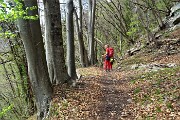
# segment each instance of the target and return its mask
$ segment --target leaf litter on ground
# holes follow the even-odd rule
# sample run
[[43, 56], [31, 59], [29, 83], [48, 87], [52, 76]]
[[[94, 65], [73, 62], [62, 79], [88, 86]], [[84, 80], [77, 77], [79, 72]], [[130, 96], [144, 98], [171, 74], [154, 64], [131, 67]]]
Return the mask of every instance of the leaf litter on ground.
[[83, 120], [81, 119], [90, 120], [123, 120], [131, 119], [129, 120], [140, 119], [159, 119], [157, 120], [165, 119], [170, 120], [168, 119], [176, 120], [180, 119], [180, 68], [179, 66], [180, 62], [179, 58], [179, 54], [170, 57], [168, 56], [161, 57], [158, 59], [154, 58], [149, 60], [152, 62], [162, 63], [175, 62], [178, 66], [174, 68], [165, 68], [164, 70], [160, 70], [156, 72], [145, 72], [141, 70], [130, 70], [116, 71], [116, 70], [107, 73], [103, 72], [102, 68], [95, 67], [81, 68], [77, 70], [83, 77], [78, 81], [76, 87], [70, 87], [66, 85], [56, 86], [54, 88], [54, 96], [51, 109], [50, 116], [50, 120]]

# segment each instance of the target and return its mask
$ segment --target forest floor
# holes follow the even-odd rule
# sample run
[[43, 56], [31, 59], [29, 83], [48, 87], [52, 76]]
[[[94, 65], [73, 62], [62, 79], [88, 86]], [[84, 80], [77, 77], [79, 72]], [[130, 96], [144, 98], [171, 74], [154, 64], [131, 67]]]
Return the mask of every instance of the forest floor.
[[171, 55], [160, 55], [156, 53], [141, 53], [125, 59], [121, 61], [113, 71], [109, 72], [104, 72], [101, 67], [95, 67], [81, 68], [77, 71], [82, 75], [81, 79], [77, 81], [77, 85], [74, 87], [69, 87], [65, 85], [61, 86], [56, 86], [54, 89], [54, 96], [51, 108], [50, 117], [51, 120], [132, 120], [136, 119], [141, 120], [179, 120], [180, 118], [180, 53], [175, 54]]

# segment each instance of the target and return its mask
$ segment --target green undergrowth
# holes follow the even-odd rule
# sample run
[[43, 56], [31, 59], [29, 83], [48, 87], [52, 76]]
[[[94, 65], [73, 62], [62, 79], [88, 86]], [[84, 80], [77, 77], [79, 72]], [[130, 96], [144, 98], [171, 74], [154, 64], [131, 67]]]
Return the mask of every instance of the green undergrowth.
[[153, 62], [153, 60], [155, 57], [156, 56], [152, 53], [138, 53], [140, 54], [134, 55], [125, 59], [121, 61], [121, 67], [125, 69], [129, 68], [130, 65], [137, 64], [143, 64], [150, 63], [152, 60]]
[[169, 68], [155, 72], [150, 72], [140, 75], [136, 76], [131, 82], [131, 84], [136, 86], [136, 87], [132, 92], [132, 97], [136, 106], [137, 111], [136, 111], [139, 116], [136, 118], [146, 118], [150, 119], [157, 118], [155, 119], [162, 118], [170, 119], [174, 118], [178, 118], [180, 108], [178, 107], [180, 104], [180, 67], [175, 67], [177, 68]]

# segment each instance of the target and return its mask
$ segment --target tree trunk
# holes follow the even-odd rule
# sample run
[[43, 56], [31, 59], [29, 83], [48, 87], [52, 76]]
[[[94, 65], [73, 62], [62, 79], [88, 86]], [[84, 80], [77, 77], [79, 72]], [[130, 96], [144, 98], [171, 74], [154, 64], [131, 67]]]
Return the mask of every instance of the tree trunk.
[[[46, 64], [45, 52], [43, 42], [43, 40], [40, 27], [40, 23], [39, 19], [34, 20], [20, 19], [19, 18], [18, 23], [21, 37], [23, 40], [23, 42], [25, 49], [28, 65], [28, 71], [30, 78], [34, 94], [35, 94], [36, 103], [37, 107], [38, 113], [37, 115], [39, 120], [44, 118], [46, 117], [48, 112], [49, 112], [49, 108], [52, 94], [52, 89], [50, 81], [48, 74], [47, 63]], [[26, 0], [24, 0], [25, 6], [26, 6], [25, 10], [28, 7], [37, 6], [37, 1], [35, 0], [30, 0], [32, 1]], [[37, 9], [31, 10], [28, 9], [28, 15], [33, 16], [38, 15], [38, 11]]]
[[89, 56], [88, 54], [89, 58], [89, 61], [91, 65], [94, 65], [95, 64], [95, 60], [94, 45], [94, 31], [95, 17], [96, 2], [96, 0], [89, 0], [89, 15], [88, 30], [88, 37], [89, 47], [88, 45], [89, 49]]
[[75, 61], [74, 42], [74, 30], [73, 19], [73, 15], [74, 9], [73, 0], [67, 0], [66, 5], [66, 12], [67, 10], [66, 17], [66, 28], [67, 32], [66, 30], [67, 38], [67, 58], [68, 72], [69, 76], [74, 80], [78, 79], [77, 78], [76, 71]]
[[152, 10], [155, 16], [157, 16], [157, 18], [156, 18], [158, 22], [159, 26], [160, 29], [163, 30], [165, 26], [161, 17], [160, 11], [158, 9], [156, 5], [156, 4], [155, 0], [151, 0], [152, 2], [153, 7], [157, 10], [156, 12], [153, 8]]
[[[82, 67], [87, 67], [88, 66], [88, 62], [87, 51], [86, 51], [83, 39], [83, 35], [82, 24], [82, 1], [80, 0], [78, 0], [79, 6], [79, 10], [78, 14], [76, 10], [74, 10], [74, 12], [76, 20], [76, 30], [78, 35], [79, 45], [80, 59]], [[79, 15], [79, 19], [78, 17]]]
[[[137, 5], [137, 11], [135, 12], [139, 15], [138, 16], [140, 23], [141, 21], [142, 27], [143, 25], [147, 33], [148, 41], [147, 42], [148, 44], [154, 41], [154, 36], [149, 28], [149, 23], [148, 14], [148, 10], [147, 13], [144, 13]], [[146, 20], [145, 22], [144, 17], [145, 15]], [[136, 0], [137, 4], [139, 2]]]
[[66, 67], [65, 63], [64, 52], [63, 44], [62, 31], [61, 20], [60, 7], [59, 0], [43, 0], [44, 4], [45, 14], [45, 39], [46, 53], [46, 57], [48, 68], [49, 75], [50, 77], [51, 83], [56, 84], [58, 84], [66, 82], [69, 78]]

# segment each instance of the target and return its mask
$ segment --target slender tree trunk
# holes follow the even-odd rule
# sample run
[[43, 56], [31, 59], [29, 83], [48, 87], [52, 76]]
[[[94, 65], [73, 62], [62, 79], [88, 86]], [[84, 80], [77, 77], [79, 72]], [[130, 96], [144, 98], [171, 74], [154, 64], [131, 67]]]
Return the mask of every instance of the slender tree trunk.
[[[152, 43], [150, 42], [154, 41], [154, 36], [149, 28], [149, 23], [148, 14], [148, 10], [146, 14], [145, 12], [146, 16], [142, 14], [144, 14], [144, 13], [137, 5], [137, 11], [136, 11], [138, 15], [139, 20], [144, 27], [147, 32], [147, 35], [148, 39], [147, 43]], [[146, 20], [146, 24], [145, 21], [143, 19], [145, 18], [142, 16], [145, 16]], [[136, 0], [137, 4], [139, 2]]]
[[46, 58], [48, 66], [48, 70], [51, 82], [51, 83], [56, 84], [64, 83], [64, 82], [68, 81], [69, 77], [67, 71], [65, 63], [64, 52], [63, 44], [62, 31], [61, 20], [60, 7], [59, 0], [43, 0], [44, 4], [45, 12], [45, 38], [46, 54]]
[[0, 57], [1, 62], [3, 66], [4, 71], [6, 79], [8, 82], [10, 88], [11, 88], [13, 95], [13, 96], [17, 95], [14, 93], [16, 92], [14, 87], [12, 83], [7, 69], [5, 64], [4, 60]]
[[88, 35], [89, 49], [89, 61], [91, 65], [95, 64], [95, 60], [94, 45], [94, 31], [95, 17], [96, 2], [96, 0], [89, 0], [89, 9], [88, 7], [89, 11], [88, 9], [89, 13], [89, 17], [88, 28]]
[[156, 5], [156, 4], [155, 0], [151, 0], [152, 2], [152, 6], [153, 4], [152, 8], [153, 7], [157, 10], [156, 12], [153, 8], [152, 10], [155, 16], [156, 14], [157, 18], [157, 19], [159, 26], [160, 29], [164, 29], [165, 26], [164, 25], [162, 18], [161, 19], [161, 14]]
[[79, 26], [80, 34], [80, 38], [82, 42], [82, 46], [83, 56], [83, 60], [85, 67], [89, 66], [88, 57], [87, 51], [85, 47], [85, 44], [83, 40], [83, 24], [82, 26], [83, 20], [83, 16], [82, 18], [83, 14], [82, 12], [83, 6], [82, 8], [83, 4], [82, 6], [82, 0], [79, 0], [79, 9], [80, 7], [79, 12]]
[[119, 48], [120, 52], [119, 50], [121, 56], [122, 54], [122, 46], [123, 36], [124, 35], [120, 34], [120, 38], [119, 45], [120, 46]]
[[95, 41], [95, 50], [94, 48], [95, 54], [95, 63], [98, 62], [98, 56], [97, 58], [98, 52], [97, 54], [98, 50], [97, 45], [97, 41]]
[[82, 1], [80, 0], [78, 0], [79, 8], [79, 10], [78, 14], [76, 10], [74, 10], [74, 12], [76, 20], [76, 28], [78, 36], [79, 44], [80, 59], [82, 67], [87, 67], [88, 66], [88, 62], [87, 51], [86, 51], [83, 39], [83, 35], [82, 24]]
[[84, 59], [84, 43], [81, 37], [83, 36], [81, 35], [82, 33], [81, 34], [79, 24], [77, 12], [75, 9], [74, 12], [76, 20], [75, 19], [76, 26], [76, 30], [78, 35], [77, 35], [79, 42], [79, 47], [80, 59], [81, 65], [82, 67], [86, 67], [86, 65]]
[[[23, 40], [23, 42], [25, 49], [28, 65], [28, 71], [30, 78], [34, 94], [35, 94], [35, 98], [38, 112], [38, 119], [40, 120], [47, 116], [48, 111], [49, 113], [49, 109], [52, 93], [52, 89], [48, 73], [47, 65], [45, 56], [45, 52], [44, 48], [42, 35], [41, 32], [40, 23], [39, 19], [35, 20], [31, 20], [19, 19], [18, 22], [21, 37]], [[37, 1], [35, 0], [24, 0], [24, 1], [26, 8], [28, 7], [37, 6]], [[38, 15], [38, 10], [36, 9], [32, 10], [28, 10], [28, 15], [33, 16]]]
[[66, 27], [67, 33], [66, 31], [67, 35], [67, 58], [68, 72], [69, 76], [74, 80], [78, 79], [77, 78], [76, 71], [75, 61], [74, 42], [74, 30], [73, 19], [73, 15], [74, 9], [73, 0], [67, 0], [66, 5], [66, 12], [67, 10], [66, 17]]

